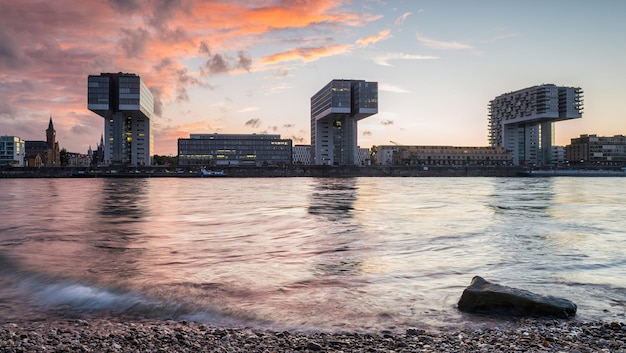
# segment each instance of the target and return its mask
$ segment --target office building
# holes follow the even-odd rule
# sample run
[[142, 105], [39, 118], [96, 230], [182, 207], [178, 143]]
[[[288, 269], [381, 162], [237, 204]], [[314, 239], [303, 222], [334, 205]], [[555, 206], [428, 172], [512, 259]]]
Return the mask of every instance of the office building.
[[355, 155], [355, 163], [356, 165], [367, 166], [371, 165], [371, 158], [370, 149], [368, 148], [362, 148], [358, 146], [357, 147]]
[[20, 167], [25, 165], [25, 142], [20, 137], [14, 136], [0, 136], [0, 165], [7, 165]]
[[276, 134], [214, 134], [191, 134], [189, 138], [178, 138], [178, 165], [216, 166], [231, 166], [248, 165], [252, 166], [283, 165], [292, 164], [292, 141], [288, 139], [282, 139]]
[[311, 165], [311, 145], [293, 145], [293, 151], [292, 164], [297, 165]]
[[558, 121], [581, 118], [583, 109], [583, 93], [580, 88], [572, 87], [563, 87], [552, 84], [543, 84], [500, 95], [489, 102], [489, 142], [492, 147], [503, 147], [512, 152], [514, 164], [519, 165], [541, 166], [554, 164], [552, 160], [554, 135], [554, 123]]
[[375, 157], [377, 165], [401, 165], [424, 166], [506, 166], [512, 164], [512, 155], [502, 147], [470, 147], [448, 146], [422, 146], [396, 145], [390, 146], [382, 145], [377, 147]]
[[153, 137], [151, 131], [151, 125], [154, 114], [154, 102], [153, 95], [138, 75], [126, 73], [103, 73], [99, 75], [89, 75], [88, 80], [88, 109], [104, 118], [104, 165], [151, 165], [153, 153]]
[[622, 135], [617, 135], [610, 137], [605, 137], [594, 135], [590, 135], [584, 134], [577, 138], [572, 138], [570, 144], [565, 147], [565, 156], [567, 161], [572, 165], [586, 165], [595, 166], [599, 165], [616, 166], [621, 166], [626, 165], [626, 136]]
[[331, 81], [311, 98], [311, 152], [313, 165], [355, 165], [359, 163], [356, 159], [357, 154], [357, 122], [378, 112], [378, 87], [377, 82], [367, 82], [363, 80], [347, 80], [337, 79]]

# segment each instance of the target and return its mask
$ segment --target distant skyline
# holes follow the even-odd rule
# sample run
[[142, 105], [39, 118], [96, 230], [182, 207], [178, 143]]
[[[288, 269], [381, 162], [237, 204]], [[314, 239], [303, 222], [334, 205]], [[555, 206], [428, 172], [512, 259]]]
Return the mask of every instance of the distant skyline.
[[371, 0], [335, 1], [131, 0], [83, 1], [0, 0], [0, 135], [16, 135], [27, 140], [42, 140], [51, 114], [61, 148], [85, 154], [90, 145], [94, 150], [104, 129], [102, 118], [87, 109], [87, 76], [108, 72], [125, 72], [139, 74], [155, 96], [157, 115], [153, 121], [156, 155], [176, 155], [178, 138], [187, 138], [192, 133], [270, 133], [293, 139], [294, 144], [310, 144], [310, 97], [332, 79], [355, 79], [379, 82], [379, 113], [358, 123], [358, 142], [361, 147], [392, 144], [421, 145], [487, 146], [488, 102], [501, 94], [544, 83], [583, 88], [584, 94], [583, 118], [555, 124], [555, 144], [564, 145], [581, 134], [626, 135], [626, 45], [624, 41], [626, 1], [509, 1], [487, 0], [469, 1]]

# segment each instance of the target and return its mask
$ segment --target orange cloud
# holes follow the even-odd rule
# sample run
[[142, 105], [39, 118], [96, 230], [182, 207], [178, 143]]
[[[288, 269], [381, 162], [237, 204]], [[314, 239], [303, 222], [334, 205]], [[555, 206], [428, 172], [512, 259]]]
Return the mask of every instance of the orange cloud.
[[352, 47], [351, 45], [330, 45], [332, 46], [318, 47], [306, 47], [298, 48], [285, 52], [274, 54], [260, 59], [260, 62], [266, 64], [273, 64], [286, 61], [301, 60], [305, 62], [309, 62], [314, 61], [322, 57], [330, 56], [344, 53], [349, 51]]
[[365, 47], [369, 45], [385, 39], [389, 38], [391, 31], [390, 29], [386, 29], [378, 33], [378, 34], [359, 39], [356, 42], [356, 44], [362, 47]]

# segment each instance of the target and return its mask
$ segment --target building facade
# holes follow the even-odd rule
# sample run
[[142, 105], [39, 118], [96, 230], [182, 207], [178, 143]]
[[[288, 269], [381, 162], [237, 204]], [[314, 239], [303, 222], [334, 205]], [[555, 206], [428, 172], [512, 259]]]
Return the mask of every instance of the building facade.
[[362, 148], [357, 146], [355, 157], [355, 164], [358, 165], [363, 166], [367, 166], [371, 165], [371, 156], [370, 152], [371, 152], [369, 148]]
[[104, 118], [104, 165], [151, 165], [153, 153], [153, 137], [151, 131], [151, 126], [154, 113], [154, 99], [152, 94], [140, 77], [134, 74], [124, 73], [103, 73], [99, 75], [89, 75], [88, 80], [88, 109]]
[[292, 164], [292, 141], [288, 139], [281, 139], [280, 135], [272, 134], [191, 134], [189, 138], [178, 138], [178, 165], [218, 166], [228, 166], [249, 165], [253, 166], [276, 165]]
[[312, 164], [311, 155], [311, 145], [293, 145], [293, 151], [292, 164], [297, 165], [308, 165]]
[[0, 165], [7, 165], [20, 167], [25, 165], [25, 141], [19, 137], [15, 136], [0, 136]]
[[61, 166], [60, 149], [59, 143], [56, 140], [56, 132], [52, 121], [52, 117], [50, 117], [48, 128], [45, 130], [46, 136], [46, 141], [37, 141], [31, 140], [25, 141], [25, 156], [24, 165], [31, 167], [57, 167]]
[[534, 166], [553, 165], [552, 157], [553, 153], [552, 149], [554, 138], [554, 123], [558, 121], [581, 118], [583, 109], [583, 93], [580, 88], [572, 87], [563, 87], [552, 84], [544, 84], [523, 89], [501, 95], [489, 102], [489, 142], [492, 147], [503, 147], [513, 153], [513, 163], [517, 165], [529, 165]]
[[512, 164], [512, 154], [502, 147], [467, 147], [445, 146], [384, 146], [377, 146], [375, 158], [377, 164], [382, 165], [403, 165], [426, 166], [507, 166]]
[[594, 135], [590, 135], [584, 134], [577, 138], [572, 138], [570, 144], [565, 147], [565, 157], [569, 164], [574, 165], [595, 165], [621, 166], [626, 165], [626, 137], [623, 135], [617, 135], [610, 137], [605, 137]]
[[354, 165], [359, 163], [356, 159], [357, 154], [357, 122], [378, 112], [378, 87], [377, 82], [367, 82], [363, 80], [341, 80], [337, 79], [330, 82], [311, 98], [311, 153], [312, 163], [318, 165]]

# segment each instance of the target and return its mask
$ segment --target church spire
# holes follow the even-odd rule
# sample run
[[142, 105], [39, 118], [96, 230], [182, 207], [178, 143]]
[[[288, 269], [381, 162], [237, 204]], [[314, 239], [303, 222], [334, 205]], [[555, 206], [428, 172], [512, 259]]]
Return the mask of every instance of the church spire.
[[49, 125], [47, 130], [54, 130], [52, 119], [51, 114], [50, 116]]

